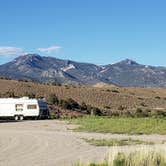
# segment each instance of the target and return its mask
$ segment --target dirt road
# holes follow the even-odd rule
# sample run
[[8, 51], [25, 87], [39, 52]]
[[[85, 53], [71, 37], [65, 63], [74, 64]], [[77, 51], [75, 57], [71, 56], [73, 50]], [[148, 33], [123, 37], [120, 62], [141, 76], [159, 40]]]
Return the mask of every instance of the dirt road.
[[[86, 133], [73, 132], [68, 129], [71, 129], [76, 126], [67, 124], [66, 122], [57, 121], [53, 120], [46, 120], [44, 121], [28, 121], [20, 122], [0, 123], [0, 166], [66, 166], [71, 165], [79, 160], [84, 161], [90, 161], [103, 159], [107, 153], [110, 148], [106, 147], [98, 147], [92, 146], [85, 142], [82, 138], [125, 138], [129, 136], [125, 135], [114, 135], [108, 134]], [[134, 138], [152, 141], [159, 143], [166, 139], [166, 136], [160, 136], [156, 135], [148, 136], [143, 135], [141, 136], [131, 136]], [[128, 150], [129, 147], [120, 147]], [[132, 149], [134, 147], [130, 147]]]

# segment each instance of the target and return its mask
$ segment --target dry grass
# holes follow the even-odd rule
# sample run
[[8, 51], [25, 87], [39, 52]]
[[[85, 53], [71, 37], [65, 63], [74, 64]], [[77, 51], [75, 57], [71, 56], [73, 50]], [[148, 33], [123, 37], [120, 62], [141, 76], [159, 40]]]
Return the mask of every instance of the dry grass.
[[80, 162], [74, 166], [166, 166], [166, 152], [164, 149], [156, 148], [145, 148], [145, 147], [140, 150], [130, 152], [126, 152], [120, 151], [115, 149], [111, 151], [110, 152], [108, 156], [105, 160], [98, 163], [94, 163], [83, 164]]
[[[26, 92], [30, 92], [34, 93], [38, 96], [44, 96], [51, 93], [55, 93], [58, 97], [63, 98], [72, 98], [78, 102], [80, 102], [78, 103], [84, 102], [93, 106], [107, 109], [109, 108], [112, 110], [117, 110], [122, 108], [126, 110], [134, 110], [138, 108], [142, 108], [147, 109], [147, 108], [154, 109], [165, 109], [166, 107], [166, 89], [154, 88], [126, 88], [110, 86], [102, 88], [86, 86], [73, 86], [71, 85], [61, 86], [45, 85], [37, 83], [27, 82], [22, 82], [11, 80], [0, 80], [0, 93], [13, 92], [18, 95], [22, 95], [26, 93]], [[124, 110], [120, 110], [118, 111], [122, 111]]]

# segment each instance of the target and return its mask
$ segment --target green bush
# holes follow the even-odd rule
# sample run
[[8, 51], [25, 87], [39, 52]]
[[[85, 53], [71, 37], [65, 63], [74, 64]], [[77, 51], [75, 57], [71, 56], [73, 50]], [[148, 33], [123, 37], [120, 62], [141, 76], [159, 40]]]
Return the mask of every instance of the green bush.
[[72, 109], [79, 109], [80, 107], [78, 103], [74, 100], [71, 98], [69, 98], [65, 101], [69, 104], [71, 110]]
[[63, 99], [62, 98], [59, 102], [59, 106], [65, 109], [73, 110], [80, 109], [80, 105], [74, 100], [71, 98], [69, 98], [65, 100]]
[[59, 104], [59, 100], [57, 96], [55, 95], [57, 94], [51, 94], [46, 98], [48, 99], [46, 99], [49, 104], [59, 105], [57, 104]]
[[70, 109], [70, 107], [66, 100], [62, 99], [60, 99], [59, 102], [58, 106], [62, 107], [64, 109]]

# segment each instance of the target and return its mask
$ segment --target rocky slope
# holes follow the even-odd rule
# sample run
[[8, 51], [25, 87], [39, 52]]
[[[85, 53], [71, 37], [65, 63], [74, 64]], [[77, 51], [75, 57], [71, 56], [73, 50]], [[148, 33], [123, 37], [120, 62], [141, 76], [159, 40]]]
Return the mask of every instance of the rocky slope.
[[42, 82], [53, 82], [77, 84], [92, 85], [103, 82], [104, 83], [113, 84], [121, 86], [129, 86], [152, 87], [166, 87], [166, 67], [156, 67], [143, 65], [139, 64], [134, 61], [127, 59], [117, 63], [103, 66], [99, 66], [94, 64], [85, 63], [81, 63], [68, 60], [64, 60], [51, 57], [44, 57], [39, 55], [33, 54], [26, 54], [28, 55], [21, 56], [6, 64], [0, 65], [0, 76], [15, 79], [32, 80]]

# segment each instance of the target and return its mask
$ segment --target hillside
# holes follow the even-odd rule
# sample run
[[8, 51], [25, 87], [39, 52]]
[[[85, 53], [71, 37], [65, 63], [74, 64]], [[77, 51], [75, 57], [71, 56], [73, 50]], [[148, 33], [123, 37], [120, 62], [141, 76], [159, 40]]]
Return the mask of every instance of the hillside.
[[0, 94], [3, 94], [7, 92], [13, 92], [17, 95], [24, 95], [28, 93], [34, 93], [39, 97], [43, 97], [49, 94], [54, 93], [60, 98], [64, 99], [68, 98], [72, 98], [80, 103], [83, 102], [97, 107], [104, 108], [108, 110], [117, 110], [120, 108], [124, 108], [124, 112], [126, 110], [135, 110], [138, 108], [149, 109], [165, 109], [166, 107], [166, 89], [158, 88], [138, 88], [130, 87], [126, 88], [113, 86], [102, 87], [98, 88], [99, 87], [83, 86], [78, 86], [68, 85], [60, 86], [46, 85], [37, 83], [29, 82], [24, 82], [12, 80], [8, 80], [0, 79]]
[[86, 85], [94, 85], [98, 83], [114, 84], [115, 85], [129, 87], [135, 86], [136, 87], [166, 87], [166, 67], [156, 67], [138, 64], [138, 63], [132, 60], [128, 59], [122, 61], [114, 64], [104, 65], [103, 66], [94, 64], [75, 62], [75, 61], [59, 59], [51, 57], [46, 57], [34, 54], [26, 54], [28, 55], [21, 56], [17, 58], [12, 61], [2, 65], [0, 65], [0, 77], [3, 77], [20, 80], [31, 80], [39, 82], [56, 82], [64, 84], [72, 84], [79, 85], [77, 84]]

